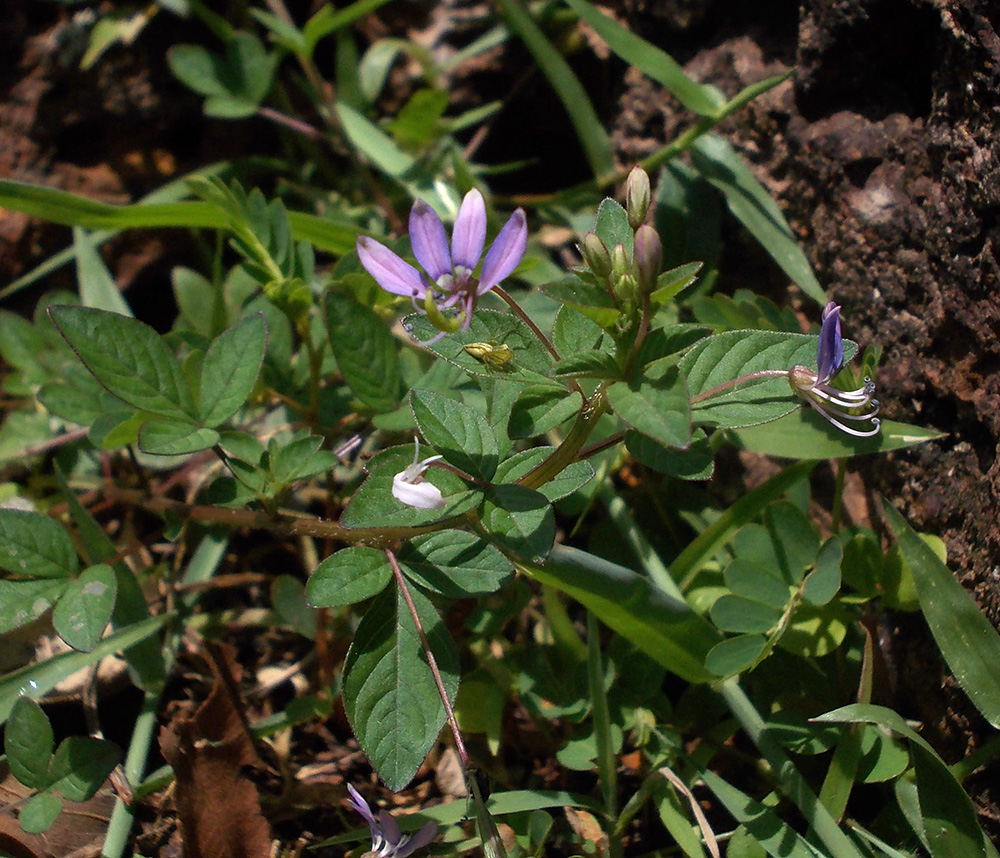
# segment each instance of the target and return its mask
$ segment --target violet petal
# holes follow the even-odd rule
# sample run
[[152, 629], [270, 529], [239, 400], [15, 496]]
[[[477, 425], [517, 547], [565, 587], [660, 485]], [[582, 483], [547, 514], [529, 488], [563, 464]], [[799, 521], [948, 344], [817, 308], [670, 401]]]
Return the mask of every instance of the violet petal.
[[819, 337], [818, 354], [818, 378], [821, 383], [825, 383], [832, 379], [839, 371], [843, 365], [844, 356], [840, 322], [840, 307], [831, 301], [824, 309], [822, 316], [822, 325]]
[[455, 266], [463, 266], [471, 273], [478, 263], [484, 249], [487, 227], [487, 220], [485, 204], [481, 193], [476, 189], [472, 189], [465, 196], [455, 221], [452, 236], [452, 260]]
[[394, 294], [422, 297], [426, 291], [426, 286], [419, 272], [383, 244], [366, 236], [362, 236], [357, 239], [356, 247], [359, 259], [362, 265], [384, 290]]
[[528, 234], [525, 212], [518, 208], [500, 231], [486, 255], [483, 265], [482, 274], [477, 292], [480, 296], [490, 290], [508, 276], [517, 266], [525, 254]]
[[437, 214], [426, 202], [417, 199], [412, 206], [409, 221], [409, 234], [414, 254], [417, 260], [434, 282], [444, 275], [452, 273], [452, 263], [445, 228]]

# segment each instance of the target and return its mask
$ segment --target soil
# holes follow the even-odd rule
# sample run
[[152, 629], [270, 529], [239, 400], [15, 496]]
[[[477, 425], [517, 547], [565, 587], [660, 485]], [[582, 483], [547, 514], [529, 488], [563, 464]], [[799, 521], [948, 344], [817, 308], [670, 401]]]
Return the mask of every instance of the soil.
[[[1000, 625], [1000, 460], [997, 455], [1000, 434], [1000, 133], [1000, 6], [992, 0], [773, 0], [623, 0], [611, 10], [641, 36], [669, 51], [692, 76], [732, 95], [747, 84], [793, 68], [796, 75], [725, 122], [721, 129], [777, 198], [830, 296], [842, 305], [847, 336], [885, 348], [877, 383], [885, 416], [947, 431], [943, 440], [860, 463], [864, 477], [918, 528], [944, 538], [950, 566], [995, 625]], [[270, 138], [262, 123], [214, 123], [201, 117], [199, 100], [172, 79], [162, 59], [167, 45], [194, 38], [179, 19], [161, 13], [131, 47], [113, 49], [88, 73], [77, 70], [83, 12], [58, 4], [14, 3], [0, 32], [0, 53], [15, 60], [0, 67], [0, 174], [118, 203], [135, 199], [195, 166], [261, 149]], [[519, 117], [516, 129], [497, 122], [477, 153], [484, 161], [536, 156], [536, 165], [496, 185], [511, 194], [545, 192], [587, 176], [561, 109], [540, 77], [524, 76], [527, 58], [519, 45], [509, 45], [472, 67], [460, 69], [450, 84], [468, 102], [509, 94], [508, 113]], [[898, 673], [898, 701], [903, 715], [921, 720], [953, 760], [979, 746], [990, 731], [949, 676], [919, 616], [888, 617]], [[621, 164], [632, 163], [674, 137], [691, 119], [669, 95], [584, 38], [572, 60], [611, 128]], [[124, 235], [105, 248], [107, 258], [131, 301], [160, 301], [167, 271], [192, 251], [183, 236], [164, 233]], [[436, 51], [467, 43], [486, 14], [479, 7], [450, 2], [393, 4], [363, 25], [369, 31], [423, 37]], [[66, 245], [67, 231], [7, 211], [0, 214], [0, 278], [5, 284]], [[738, 254], [726, 254], [721, 281], [727, 288], [747, 286], [781, 294], [788, 284], [751, 241], [737, 239]], [[995, 840], [1000, 838], [1000, 795], [985, 777], [969, 782], [976, 804]]]

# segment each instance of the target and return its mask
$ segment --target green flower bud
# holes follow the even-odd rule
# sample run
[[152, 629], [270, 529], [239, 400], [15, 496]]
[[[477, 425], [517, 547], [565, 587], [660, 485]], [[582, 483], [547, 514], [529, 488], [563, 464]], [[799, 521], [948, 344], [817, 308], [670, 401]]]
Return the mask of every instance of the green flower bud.
[[649, 295], [655, 288], [662, 261], [662, 243], [656, 230], [651, 225], [643, 224], [636, 230], [634, 248], [634, 259], [639, 288], [642, 294]]
[[629, 224], [633, 230], [637, 230], [644, 222], [650, 205], [651, 197], [650, 181], [647, 173], [640, 167], [636, 166], [631, 171], [626, 181], [626, 210]]
[[594, 274], [602, 279], [607, 278], [612, 270], [612, 261], [608, 250], [601, 239], [593, 232], [589, 232], [584, 237], [582, 247], [582, 254], [586, 263]]
[[621, 243], [617, 243], [612, 251], [611, 260], [612, 276], [616, 280], [627, 274], [632, 274], [632, 264], [625, 246]]

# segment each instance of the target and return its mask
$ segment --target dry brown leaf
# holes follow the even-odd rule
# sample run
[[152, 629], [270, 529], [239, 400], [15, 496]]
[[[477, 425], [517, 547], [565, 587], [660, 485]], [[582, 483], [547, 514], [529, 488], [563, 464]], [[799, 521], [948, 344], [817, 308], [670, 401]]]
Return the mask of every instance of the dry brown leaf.
[[160, 746], [164, 757], [174, 770], [176, 779], [176, 801], [186, 858], [269, 858], [272, 838], [268, 823], [262, 815], [257, 787], [241, 769], [260, 761], [247, 730], [234, 691], [241, 672], [231, 647], [214, 646], [212, 662], [214, 681], [210, 694], [192, 716], [181, 714], [160, 731]]

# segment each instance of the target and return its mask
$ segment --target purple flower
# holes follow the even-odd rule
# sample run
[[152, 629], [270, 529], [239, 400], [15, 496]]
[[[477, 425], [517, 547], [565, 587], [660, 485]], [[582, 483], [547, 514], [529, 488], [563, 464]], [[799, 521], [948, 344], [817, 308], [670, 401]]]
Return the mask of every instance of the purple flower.
[[370, 829], [372, 840], [372, 850], [366, 854], [366, 858], [405, 858], [431, 843], [437, 835], [437, 826], [433, 823], [427, 823], [415, 834], [411, 835], [402, 833], [394, 817], [384, 809], [379, 811], [378, 818], [373, 814], [367, 803], [354, 787], [348, 783], [347, 788], [354, 808], [366, 821]]
[[[877, 417], [880, 407], [878, 400], [874, 399], [875, 386], [870, 378], [865, 378], [863, 386], [854, 390], [846, 391], [833, 387], [830, 383], [843, 366], [844, 358], [840, 321], [840, 307], [831, 301], [823, 310], [821, 331], [819, 337], [816, 373], [805, 366], [795, 366], [789, 372], [789, 381], [794, 391], [829, 422], [841, 430], [855, 437], [870, 437], [879, 433], [880, 421]], [[868, 428], [862, 429], [847, 425], [844, 421], [855, 423], [870, 421]]]
[[417, 310], [426, 314], [442, 334], [468, 327], [478, 298], [496, 286], [518, 266], [526, 251], [527, 227], [525, 212], [518, 207], [502, 228], [487, 253], [478, 280], [473, 273], [484, 250], [487, 225], [485, 203], [480, 192], [474, 188], [465, 195], [454, 225], [450, 247], [445, 228], [435, 211], [425, 201], [417, 200], [412, 206], [409, 221], [409, 231], [413, 252], [424, 272], [419, 271], [381, 243], [369, 237], [359, 235], [356, 246], [360, 262], [382, 288], [394, 294], [409, 296]]

